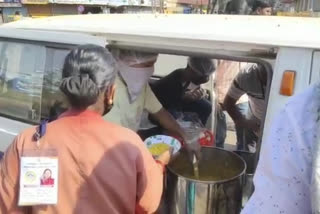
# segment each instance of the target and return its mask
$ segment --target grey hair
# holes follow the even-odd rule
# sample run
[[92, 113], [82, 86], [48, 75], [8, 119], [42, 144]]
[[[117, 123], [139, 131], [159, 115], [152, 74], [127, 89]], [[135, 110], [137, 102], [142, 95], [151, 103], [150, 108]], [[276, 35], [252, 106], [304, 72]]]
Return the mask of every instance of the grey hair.
[[116, 61], [108, 50], [102, 47], [94, 45], [83, 45], [76, 48], [69, 53], [66, 58], [65, 61], [62, 74], [63, 78], [60, 89], [67, 97], [72, 107], [80, 109], [86, 108], [96, 102], [99, 96], [101, 90], [102, 90], [114, 83], [117, 69]]

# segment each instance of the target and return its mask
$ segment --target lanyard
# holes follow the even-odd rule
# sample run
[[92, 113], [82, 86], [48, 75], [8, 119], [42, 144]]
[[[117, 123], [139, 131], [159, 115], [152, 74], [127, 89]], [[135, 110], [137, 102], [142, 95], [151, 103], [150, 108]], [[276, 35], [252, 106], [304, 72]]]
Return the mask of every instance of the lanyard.
[[38, 126], [35, 134], [34, 135], [34, 140], [36, 141], [38, 149], [39, 147], [40, 149], [40, 139], [45, 135], [47, 127], [47, 121], [45, 120], [41, 122], [39, 126]]

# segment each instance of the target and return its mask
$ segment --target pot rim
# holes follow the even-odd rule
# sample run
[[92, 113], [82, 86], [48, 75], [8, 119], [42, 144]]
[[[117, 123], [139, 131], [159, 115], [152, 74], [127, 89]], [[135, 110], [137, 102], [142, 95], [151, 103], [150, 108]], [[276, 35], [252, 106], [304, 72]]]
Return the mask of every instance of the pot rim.
[[185, 177], [185, 176], [180, 175], [180, 174], [173, 171], [168, 164], [167, 168], [171, 173], [177, 176], [179, 177], [177, 178], [182, 178], [188, 181], [195, 182], [195, 183], [212, 184], [219, 184], [229, 182], [238, 178], [246, 174], [246, 170], [247, 166], [245, 161], [244, 161], [242, 157], [235, 153], [224, 149], [215, 147], [207, 146], [201, 146], [204, 148], [208, 148], [220, 150], [230, 153], [231, 153], [236, 156], [243, 162], [244, 166], [243, 170], [237, 175], [231, 178], [217, 181], [205, 181], [197, 180]]

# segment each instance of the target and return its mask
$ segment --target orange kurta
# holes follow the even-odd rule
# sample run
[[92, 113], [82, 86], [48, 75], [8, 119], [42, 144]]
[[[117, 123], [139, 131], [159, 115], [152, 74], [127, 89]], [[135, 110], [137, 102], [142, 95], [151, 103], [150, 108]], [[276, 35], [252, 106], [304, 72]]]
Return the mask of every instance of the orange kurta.
[[101, 213], [112, 214], [127, 214], [134, 213], [137, 204], [148, 213], [154, 212], [159, 204], [162, 192], [163, 175], [160, 167], [156, 164], [148, 150], [144, 146], [140, 138], [132, 131], [104, 121], [100, 115], [89, 111], [85, 111], [80, 113], [68, 112], [61, 118], [47, 125], [47, 131], [41, 142], [40, 147], [42, 151], [46, 149], [57, 149], [59, 161], [58, 205], [38, 206], [23, 208], [17, 208], [19, 180], [19, 162], [23, 151], [29, 149], [36, 149], [36, 144], [32, 139], [35, 132], [35, 128], [28, 129], [18, 136], [8, 149], [3, 159], [0, 163], [0, 214], [12, 213], [16, 210], [24, 211], [28, 210], [32, 213], [44, 213], [48, 214], [55, 213], [67, 214], [71, 213], [82, 214], [97, 214]]

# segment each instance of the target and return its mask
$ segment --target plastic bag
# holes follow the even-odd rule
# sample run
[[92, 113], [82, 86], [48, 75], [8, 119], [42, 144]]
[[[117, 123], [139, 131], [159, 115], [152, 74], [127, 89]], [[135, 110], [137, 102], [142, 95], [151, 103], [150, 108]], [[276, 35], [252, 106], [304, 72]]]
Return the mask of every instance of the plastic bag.
[[182, 113], [179, 113], [178, 117], [177, 122], [184, 131], [186, 135], [187, 139], [187, 142], [184, 142], [190, 144], [197, 142], [201, 144], [203, 146], [213, 146], [214, 142], [213, 135], [210, 131], [205, 128], [201, 121], [196, 113], [186, 112]]

